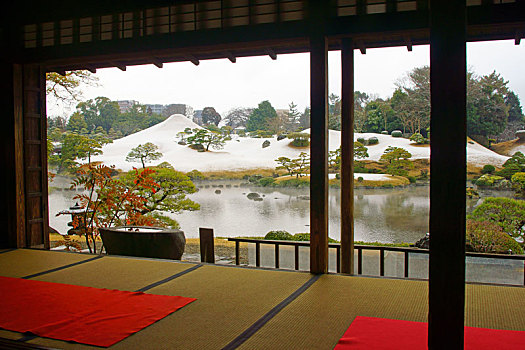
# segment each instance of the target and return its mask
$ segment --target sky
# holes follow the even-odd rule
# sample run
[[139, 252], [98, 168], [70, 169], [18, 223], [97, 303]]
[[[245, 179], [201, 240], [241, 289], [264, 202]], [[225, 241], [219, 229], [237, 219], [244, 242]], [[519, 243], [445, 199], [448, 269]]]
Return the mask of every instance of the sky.
[[[302, 110], [309, 105], [309, 53], [278, 55], [277, 60], [272, 60], [269, 56], [238, 58], [236, 63], [232, 63], [227, 59], [205, 60], [196, 66], [189, 62], [165, 63], [164, 67], [160, 69], [153, 65], [129, 66], [125, 72], [115, 68], [98, 69], [95, 75], [98, 79], [98, 87], [82, 86], [83, 100], [104, 96], [114, 100], [136, 100], [143, 104], [160, 104], [183, 103], [191, 106], [196, 110], [212, 105], [223, 117], [227, 111], [235, 107], [256, 107], [262, 100], [269, 100], [274, 107], [286, 109], [292, 101]], [[429, 64], [429, 46], [414, 46], [411, 53], [404, 47], [367, 49], [365, 56], [358, 50], [354, 50], [355, 64], [355, 89], [383, 98], [391, 96], [398, 82], [413, 68]], [[473, 43], [468, 43], [467, 48], [467, 63], [470, 69], [479, 75], [488, 74], [495, 70], [508, 82], [508, 86], [519, 96], [525, 109], [525, 42], [516, 47], [513, 40]], [[341, 75], [340, 51], [331, 51], [329, 55], [329, 93], [340, 95]], [[74, 106], [63, 106], [48, 98], [48, 116], [68, 116], [74, 110]]]

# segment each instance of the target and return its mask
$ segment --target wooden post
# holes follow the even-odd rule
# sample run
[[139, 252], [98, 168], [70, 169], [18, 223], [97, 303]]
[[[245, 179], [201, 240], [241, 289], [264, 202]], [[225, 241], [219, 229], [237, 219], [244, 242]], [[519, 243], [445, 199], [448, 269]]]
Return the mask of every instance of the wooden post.
[[327, 164], [328, 152], [327, 94], [328, 87], [327, 64], [327, 40], [323, 34], [313, 34], [310, 38], [310, 72], [311, 80], [310, 84], [311, 112], [311, 159], [310, 182], [310, 226], [311, 230], [310, 249], [310, 273], [327, 273], [328, 269], [328, 168]]
[[354, 146], [354, 66], [353, 43], [352, 39], [346, 38], [342, 40], [341, 60], [342, 72], [341, 125], [342, 132], [341, 133], [341, 272], [352, 275], [354, 274], [354, 164], [353, 160]]
[[2, 61], [0, 76], [3, 105], [6, 118], [0, 132], [2, 148], [1, 159], [5, 167], [4, 172], [4, 180], [1, 187], [1, 207], [0, 214], [5, 227], [0, 233], [0, 248], [17, 248], [26, 246], [25, 227], [24, 169], [23, 154], [23, 113], [22, 66], [9, 63]]
[[430, 224], [429, 300], [429, 320], [428, 341], [429, 349], [463, 349], [464, 343], [465, 269], [466, 153], [466, 5], [464, 0], [431, 0], [430, 27], [430, 56], [431, 112], [431, 141]]
[[200, 246], [201, 262], [211, 263], [215, 263], [214, 246], [214, 236], [213, 229], [209, 228], [199, 228]]

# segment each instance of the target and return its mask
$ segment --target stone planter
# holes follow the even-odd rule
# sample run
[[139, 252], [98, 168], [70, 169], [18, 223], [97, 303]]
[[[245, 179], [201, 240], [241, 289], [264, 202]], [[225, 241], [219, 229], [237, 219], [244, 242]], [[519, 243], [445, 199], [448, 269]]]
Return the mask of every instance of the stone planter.
[[107, 254], [112, 255], [119, 255], [179, 260], [184, 252], [186, 240], [183, 231], [175, 229], [168, 229], [156, 227], [124, 226], [121, 227], [101, 228], [99, 230]]

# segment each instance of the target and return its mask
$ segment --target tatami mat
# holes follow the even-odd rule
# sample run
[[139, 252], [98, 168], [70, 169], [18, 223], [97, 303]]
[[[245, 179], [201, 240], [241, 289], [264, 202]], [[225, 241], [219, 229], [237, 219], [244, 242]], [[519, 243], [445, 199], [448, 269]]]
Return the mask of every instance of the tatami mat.
[[32, 249], [19, 249], [1, 254], [0, 255], [0, 275], [7, 277], [22, 277], [38, 273], [70, 264], [94, 258], [94, 255], [68, 253], [66, 252], [54, 252]]
[[137, 259], [122, 257], [115, 257], [105, 256], [103, 258], [65, 269], [40, 276], [33, 279], [43, 281], [70, 284], [93, 287], [134, 291], [178, 273], [195, 266], [195, 264], [189, 264], [157, 260]]
[[[222, 349], [313, 277], [309, 273], [290, 272], [205, 265], [199, 267], [194, 264], [147, 259], [104, 256], [105, 257], [34, 277], [45, 281], [124, 290], [136, 290], [168, 278], [164, 283], [149, 289], [146, 293], [195, 297], [196, 301], [111, 347], [111, 349]], [[240, 349], [332, 349], [356, 316], [369, 316], [426, 322], [427, 318], [428, 283], [424, 281], [400, 280], [332, 275], [324, 275], [272, 318], [241, 345]], [[478, 285], [466, 285], [466, 324], [470, 326], [525, 331], [525, 288]], [[92, 258], [94, 256], [32, 250], [19, 250], [0, 254], [0, 275], [21, 277]], [[75, 349], [86, 349], [90, 346], [42, 338], [35, 338], [27, 342], [56, 348]], [[22, 334], [0, 330], [0, 337], [19, 340]], [[75, 302], [81, 307], [83, 301], [64, 301]], [[178, 276], [170, 281], [169, 276]]]
[[357, 315], [370, 316], [419, 321], [426, 321], [427, 313], [427, 284], [423, 282], [329, 275], [324, 275], [316, 283], [276, 316], [264, 327], [241, 346], [240, 349], [332, 349]]

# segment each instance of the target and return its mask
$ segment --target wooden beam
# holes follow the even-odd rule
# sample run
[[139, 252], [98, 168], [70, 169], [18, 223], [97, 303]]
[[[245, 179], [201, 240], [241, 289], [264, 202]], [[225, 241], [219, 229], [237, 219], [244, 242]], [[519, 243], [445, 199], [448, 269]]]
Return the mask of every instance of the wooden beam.
[[363, 41], [361, 40], [360, 39], [357, 43], [359, 49], [362, 55], [365, 55], [366, 53], [366, 47]]
[[430, 249], [429, 272], [429, 316], [428, 343], [429, 349], [464, 349], [465, 269], [466, 171], [466, 73], [466, 4], [464, 0], [431, 0], [430, 56], [431, 114], [431, 130], [432, 136], [430, 166], [431, 171], [430, 190]]
[[516, 32], [515, 39], [515, 45], [520, 45], [521, 41], [522, 34], [520, 32]]
[[153, 65], [154, 65], [160, 69], [163, 68], [163, 62], [157, 58], [153, 57], [152, 56], [152, 61]]
[[353, 40], [349, 38], [343, 38], [341, 44], [342, 87], [341, 98], [341, 272], [352, 275], [354, 274], [354, 164], [353, 160], [354, 146], [354, 52]]
[[411, 52], [413, 51], [413, 47], [411, 38], [407, 36], [404, 38], [407, 48], [408, 51]]
[[276, 60], [277, 59], [277, 55], [273, 49], [269, 48], [267, 50], [268, 55], [270, 56], [272, 60]]
[[116, 62], [111, 63], [116, 67], [122, 71], [126, 71], [126, 67], [127, 69], [126, 65]]
[[191, 55], [186, 55], [187, 60], [194, 64], [196, 66], [197, 66], [201, 63], [200, 62], [195, 56]]
[[226, 52], [226, 57], [231, 61], [229, 62], [236, 63], [236, 57], [230, 52]]
[[90, 73], [95, 74], [96, 74], [97, 70], [96, 68], [92, 67], [87, 67], [86, 70], [88, 70]]
[[214, 232], [212, 228], [199, 228], [200, 248], [201, 262], [211, 263], [215, 263], [214, 244]]
[[310, 203], [310, 272], [315, 274], [322, 273], [327, 273], [328, 269], [328, 168], [327, 164], [328, 156], [328, 123], [327, 116], [328, 82], [328, 54], [327, 39], [321, 34], [313, 34], [310, 38], [310, 90], [311, 112], [311, 140]]

